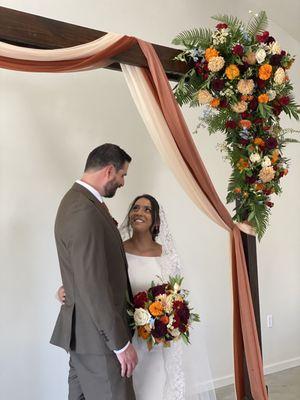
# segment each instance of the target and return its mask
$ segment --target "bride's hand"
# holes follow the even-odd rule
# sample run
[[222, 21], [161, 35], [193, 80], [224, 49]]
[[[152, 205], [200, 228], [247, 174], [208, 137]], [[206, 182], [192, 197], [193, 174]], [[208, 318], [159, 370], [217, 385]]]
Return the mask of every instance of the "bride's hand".
[[65, 297], [66, 297], [64, 288], [62, 285], [57, 291], [56, 296], [57, 300], [62, 304], [65, 304]]

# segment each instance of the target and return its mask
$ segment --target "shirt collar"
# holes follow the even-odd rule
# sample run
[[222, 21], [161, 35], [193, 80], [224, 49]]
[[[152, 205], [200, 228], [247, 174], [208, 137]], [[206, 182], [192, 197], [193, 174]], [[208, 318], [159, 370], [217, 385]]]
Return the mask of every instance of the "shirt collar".
[[76, 184], [77, 183], [84, 187], [88, 190], [102, 203], [103, 203], [103, 201], [102, 197], [98, 191], [90, 185], [85, 182], [84, 182], [80, 180], [76, 180]]

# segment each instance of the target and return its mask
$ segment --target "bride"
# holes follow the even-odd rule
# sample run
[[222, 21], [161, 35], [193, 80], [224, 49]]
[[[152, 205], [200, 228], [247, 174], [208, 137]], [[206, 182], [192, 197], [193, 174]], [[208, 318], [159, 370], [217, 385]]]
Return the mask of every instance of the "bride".
[[[179, 341], [173, 343], [168, 349], [160, 345], [155, 346], [149, 352], [144, 341], [135, 334], [132, 342], [137, 352], [139, 361], [133, 373], [133, 383], [137, 400], [149, 400], [154, 398], [158, 400], [216, 400], [215, 393], [212, 386], [210, 372], [205, 352], [205, 346], [198, 328], [196, 328], [197, 332], [194, 336], [197, 343], [197, 351], [189, 349]], [[135, 198], [130, 207], [126, 217], [120, 228], [120, 233], [122, 237], [128, 263], [128, 271], [133, 294], [147, 290], [152, 282], [159, 284], [161, 280], [168, 281], [169, 276], [182, 275], [182, 268], [173, 243], [172, 237], [169, 231], [164, 211], [153, 196], [145, 194]], [[64, 291], [62, 286], [58, 292], [59, 300], [64, 302]]]

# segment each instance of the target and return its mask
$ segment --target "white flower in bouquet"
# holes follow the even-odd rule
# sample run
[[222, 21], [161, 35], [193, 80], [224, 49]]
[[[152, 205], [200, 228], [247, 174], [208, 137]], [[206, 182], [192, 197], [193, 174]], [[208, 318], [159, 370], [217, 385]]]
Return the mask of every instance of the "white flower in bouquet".
[[209, 90], [200, 90], [197, 96], [199, 104], [207, 104], [209, 103], [213, 100], [213, 96], [207, 91]]
[[168, 329], [172, 330], [174, 329], [173, 325], [174, 317], [175, 316], [171, 315], [169, 317], [169, 322], [167, 326]]
[[278, 42], [273, 42], [269, 45], [270, 51], [273, 55], [278, 54], [282, 53], [281, 52], [281, 48]]
[[177, 293], [180, 289], [180, 285], [177, 283], [174, 284], [174, 288], [173, 288], [175, 293]]
[[268, 167], [271, 165], [271, 161], [269, 157], [267, 156], [266, 155], [263, 159], [262, 164], [261, 164], [263, 168]]
[[256, 59], [259, 64], [263, 63], [266, 57], [266, 51], [262, 48], [260, 48], [255, 54]]
[[272, 166], [267, 166], [269, 167], [262, 168], [259, 174], [259, 178], [261, 179], [263, 183], [267, 183], [271, 181], [274, 177], [275, 176], [275, 172]]
[[276, 71], [274, 75], [274, 82], [279, 85], [283, 84], [285, 82], [286, 76], [284, 69], [281, 67], [279, 67]]
[[247, 102], [243, 100], [231, 106], [232, 110], [237, 113], [242, 113], [246, 111], [248, 106]]
[[253, 163], [256, 163], [260, 161], [261, 159], [261, 155], [260, 157], [259, 153], [252, 153], [250, 157], [250, 161]]
[[276, 91], [271, 89], [272, 90], [267, 91], [267, 94], [269, 98], [269, 101], [273, 101], [276, 97]]
[[247, 95], [252, 94], [252, 93], [254, 89], [254, 81], [251, 79], [242, 79], [238, 81], [237, 87], [238, 91], [243, 95]]
[[134, 316], [133, 314], [135, 324], [138, 326], [142, 326], [148, 324], [150, 321], [151, 317], [150, 313], [146, 310], [142, 308], [139, 308], [134, 311]]
[[176, 328], [171, 331], [172, 336], [176, 338], [177, 337], [179, 337], [181, 333], [178, 328]]
[[224, 66], [225, 65], [225, 61], [223, 57], [219, 56], [211, 58], [208, 64], [208, 69], [212, 72], [217, 72], [221, 70]]

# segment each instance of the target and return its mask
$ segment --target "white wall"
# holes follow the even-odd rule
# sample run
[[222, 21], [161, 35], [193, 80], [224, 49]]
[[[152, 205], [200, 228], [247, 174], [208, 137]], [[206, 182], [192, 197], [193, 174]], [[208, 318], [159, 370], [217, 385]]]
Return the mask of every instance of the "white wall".
[[[135, 195], [145, 192], [153, 193], [165, 207], [176, 242], [185, 267], [186, 285], [191, 288], [195, 308], [200, 312], [205, 330], [213, 377], [218, 384], [226, 383], [232, 374], [231, 284], [227, 234], [202, 215], [185, 195], [168, 169], [161, 160], [135, 108], [121, 73], [102, 70], [75, 74], [27, 74], [1, 70], [0, 110], [1, 116], [0, 178], [1, 229], [0, 234], [1, 273], [0, 308], [1, 317], [0, 366], [1, 397], [5, 398], [49, 400], [66, 398], [67, 356], [63, 351], [48, 344], [59, 307], [53, 295], [60, 281], [53, 231], [53, 225], [58, 204], [63, 194], [81, 174], [87, 154], [94, 147], [106, 141], [114, 142], [125, 148], [133, 157], [126, 185], [109, 204], [113, 214], [121, 222], [129, 203]], [[299, 186], [300, 166], [298, 145], [291, 145], [286, 152], [292, 160], [292, 167], [284, 183], [284, 194], [275, 200], [270, 229], [258, 247], [259, 261], [261, 307], [265, 364], [275, 368], [283, 368], [299, 361], [300, 353], [299, 345], [300, 327], [299, 314], [300, 294], [299, 265]], [[221, 12], [229, 12], [228, 3], [220, 0], [210, 5], [194, 1], [184, 2], [180, 0], [143, 2], [137, 1], [85, 1], [83, 6], [70, 1], [59, 2], [55, 0], [47, 2], [8, 0], [1, 5], [104, 30], [135, 35], [150, 41], [170, 45], [171, 39], [182, 29], [211, 24], [208, 16]], [[194, 138], [219, 194], [225, 201], [227, 181], [230, 170], [214, 146], [223, 139], [220, 135], [211, 137], [204, 130]], [[279, 34], [283, 46], [299, 55], [299, 44], [273, 23], [272, 31]], [[198, 110], [184, 109], [188, 124], [193, 129], [197, 123]], [[291, 76], [299, 90], [299, 61], [296, 62]], [[265, 328], [266, 314], [273, 314], [274, 325], [272, 329]], [[247, 16], [248, 7], [230, 12]]]

